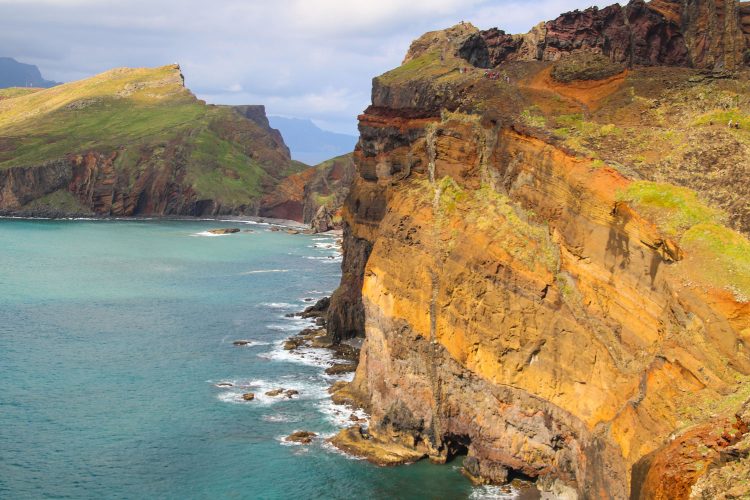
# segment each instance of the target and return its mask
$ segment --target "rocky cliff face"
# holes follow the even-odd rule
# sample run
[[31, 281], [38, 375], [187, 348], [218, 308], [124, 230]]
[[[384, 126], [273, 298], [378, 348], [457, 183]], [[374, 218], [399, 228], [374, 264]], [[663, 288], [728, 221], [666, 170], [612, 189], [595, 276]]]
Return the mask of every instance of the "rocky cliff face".
[[117, 69], [89, 79], [31, 93], [17, 93], [0, 102], [0, 213], [20, 215], [52, 215], [91, 214], [103, 216], [257, 214], [262, 195], [276, 188], [280, 181], [301, 168], [291, 158], [279, 132], [269, 127], [263, 106], [208, 106], [185, 89], [178, 66], [152, 69]]
[[271, 192], [261, 200], [260, 216], [295, 220], [310, 225], [323, 207], [329, 216], [330, 222], [329, 227], [340, 226], [341, 210], [343, 203], [349, 192], [349, 188], [355, 175], [355, 171], [352, 154], [347, 154], [327, 161], [286, 178]]
[[482, 68], [494, 67], [506, 61], [524, 61], [533, 60], [554, 61], [578, 51], [602, 53], [613, 61], [633, 65], [660, 65], [681, 66], [719, 70], [734, 70], [750, 64], [750, 26], [748, 22], [748, 3], [733, 0], [715, 1], [653, 0], [647, 3], [642, 0], [633, 0], [624, 7], [618, 4], [602, 9], [594, 8], [566, 13], [554, 20], [539, 25], [526, 35], [509, 35], [497, 29], [491, 29], [474, 34], [465, 41], [459, 52], [465, 59]]
[[[743, 207], [717, 201], [737, 187], [711, 159], [714, 148], [726, 150], [735, 174], [750, 170], [745, 152], [750, 114], [747, 74], [718, 80], [690, 69], [637, 68], [595, 81], [556, 82], [551, 75], [563, 53], [585, 47], [637, 63], [726, 68], [736, 55], [714, 37], [702, 45], [690, 34], [698, 12], [720, 13], [730, 35], [743, 7], [724, 9], [719, 3], [655, 2], [568, 14], [537, 29], [531, 39], [478, 30], [466, 24], [426, 35], [414, 43], [402, 66], [374, 80], [373, 103], [360, 118], [360, 142], [355, 155], [357, 174], [344, 207], [344, 255], [342, 284], [332, 298], [327, 325], [333, 338], [365, 337], [355, 380], [345, 391], [372, 414], [367, 433], [348, 431], [334, 440], [345, 449], [387, 463], [424, 457], [440, 463], [466, 453], [465, 470], [475, 481], [500, 483], [518, 475], [536, 480], [540, 488], [573, 498], [681, 498], [713, 491], [744, 456], [727, 459], [747, 435], [748, 421], [742, 406], [750, 396], [750, 270], [748, 238], [725, 225], [748, 231]], [[711, 136], [711, 144], [691, 144], [689, 137]], [[477, 66], [493, 66], [493, 71], [465, 69], [467, 59]], [[655, 37], [634, 36], [641, 28]], [[612, 45], [619, 36], [630, 45]], [[746, 128], [728, 128], [729, 120]]]

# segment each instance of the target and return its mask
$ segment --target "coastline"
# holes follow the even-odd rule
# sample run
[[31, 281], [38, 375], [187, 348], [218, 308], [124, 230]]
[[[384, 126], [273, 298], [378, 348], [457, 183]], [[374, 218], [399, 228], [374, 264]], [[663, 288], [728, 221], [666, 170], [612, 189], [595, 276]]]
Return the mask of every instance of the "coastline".
[[265, 224], [296, 228], [310, 229], [309, 225], [297, 221], [286, 219], [279, 219], [255, 216], [234, 216], [230, 215], [220, 216], [184, 216], [180, 215], [126, 216], [102, 216], [87, 214], [73, 214], [42, 216], [35, 215], [13, 214], [1, 214], [0, 220], [69, 220], [92, 221], [206, 221], [229, 222], [239, 222]]

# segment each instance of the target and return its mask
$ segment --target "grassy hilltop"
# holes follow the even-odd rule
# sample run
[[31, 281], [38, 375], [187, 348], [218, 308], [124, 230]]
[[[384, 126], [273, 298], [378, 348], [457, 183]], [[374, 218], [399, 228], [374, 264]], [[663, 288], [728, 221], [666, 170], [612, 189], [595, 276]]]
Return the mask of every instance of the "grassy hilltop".
[[[216, 212], [251, 211], [264, 192], [274, 186], [285, 176], [299, 170], [301, 165], [291, 161], [285, 145], [266, 128], [228, 107], [207, 105], [184, 87], [179, 67], [171, 65], [157, 68], [118, 68], [84, 80], [46, 89], [5, 89], [0, 92], [0, 174], [11, 169], [40, 167], [55, 161], [66, 161], [74, 165], [82, 163], [74, 157], [93, 153], [111, 160], [111, 172], [97, 171], [96, 178], [114, 179], [115, 199], [120, 193], [127, 204], [130, 196], [139, 198], [143, 207], [143, 193], [151, 188], [142, 176], [147, 173], [159, 177], [185, 198], [184, 203], [171, 204], [165, 211], [189, 213], [196, 201], [213, 206]], [[25, 196], [0, 197], [0, 209], [19, 210], [29, 201]], [[84, 206], [97, 194], [71, 186], [63, 189], [74, 192]], [[89, 206], [92, 211], [108, 215], [109, 206], [96, 208]], [[48, 189], [43, 186], [40, 194], [49, 195]], [[131, 207], [136, 214], [138, 203], [132, 202]], [[16, 185], [16, 191], [24, 193], [24, 188]], [[152, 192], [147, 196], [158, 197], [159, 193]], [[52, 182], [49, 189], [60, 184]]]

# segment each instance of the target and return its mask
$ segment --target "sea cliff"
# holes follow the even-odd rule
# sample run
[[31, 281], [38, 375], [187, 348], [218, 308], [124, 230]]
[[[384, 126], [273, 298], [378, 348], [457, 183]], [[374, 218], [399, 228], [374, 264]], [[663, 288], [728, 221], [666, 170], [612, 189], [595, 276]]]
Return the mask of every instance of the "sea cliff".
[[371, 415], [369, 427], [344, 431], [333, 443], [385, 465], [427, 457], [439, 463], [465, 453], [464, 472], [477, 482], [502, 483], [515, 476], [534, 480], [542, 490], [573, 498], [710, 498], [739, 469], [747, 480], [750, 379], [750, 252], [748, 214], [740, 178], [749, 171], [750, 95], [748, 91], [746, 3], [655, 1], [566, 14], [522, 36], [508, 36], [497, 30], [481, 31], [466, 23], [425, 35], [413, 43], [402, 66], [373, 80], [372, 104], [359, 119], [360, 141], [354, 156], [357, 173], [344, 206], [343, 278], [328, 311], [329, 334], [337, 341], [365, 337], [355, 380], [338, 394], [363, 406]]

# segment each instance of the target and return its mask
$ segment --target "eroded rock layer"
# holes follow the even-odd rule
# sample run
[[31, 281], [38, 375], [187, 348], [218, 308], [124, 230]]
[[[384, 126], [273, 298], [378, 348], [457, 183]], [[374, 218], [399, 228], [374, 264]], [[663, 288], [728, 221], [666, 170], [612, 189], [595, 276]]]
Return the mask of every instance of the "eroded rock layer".
[[509, 35], [495, 28], [483, 31], [469, 37], [459, 51], [462, 56], [479, 67], [494, 67], [506, 61], [538, 60], [553, 61], [577, 51], [599, 52], [608, 56], [612, 61], [638, 65], [660, 65], [683, 66], [720, 70], [733, 70], [750, 63], [750, 28], [747, 3], [734, 0], [700, 1], [670, 0], [633, 0], [624, 7], [617, 4], [601, 9], [594, 7], [581, 11], [568, 12], [553, 20], [539, 25], [526, 35]]
[[[721, 145], [747, 141], [747, 130], [728, 127], [721, 110], [683, 107], [683, 119], [662, 136], [646, 108], [667, 109], [677, 88], [685, 94], [719, 86], [738, 103], [730, 119], [745, 124], [750, 112], [745, 74], [727, 82], [682, 69], [635, 69], [598, 81], [553, 82], [550, 61], [507, 61], [491, 72], [465, 69], [465, 44], [479, 32], [466, 24], [426, 35], [414, 43], [404, 65], [374, 80], [373, 103], [360, 118], [360, 141], [355, 156], [357, 174], [344, 207], [344, 255], [342, 284], [331, 300], [327, 325], [333, 338], [365, 337], [354, 382], [345, 390], [372, 414], [368, 432], [348, 431], [337, 439], [342, 448], [387, 464], [425, 456], [439, 463], [465, 452], [465, 472], [478, 482], [501, 483], [517, 474], [535, 479], [542, 489], [583, 498], [672, 498], [715, 489], [732, 468], [722, 469], [727, 450], [735, 449], [748, 431], [741, 408], [750, 395], [750, 310], [746, 237], [723, 226], [730, 223], [747, 232], [742, 209], [729, 207], [729, 218], [682, 186], [695, 188], [705, 197], [737, 186], [707, 186], [700, 174], [690, 178], [659, 160], [627, 155], [628, 147], [680, 152], [675, 139], [711, 131]], [[648, 16], [681, 17], [693, 2], [632, 3], [624, 13], [648, 8]], [[627, 147], [610, 143], [618, 126], [647, 130], [650, 138]], [[710, 175], [722, 175], [703, 150], [691, 149], [690, 157]], [[621, 12], [615, 9], [572, 14], [570, 19]], [[747, 157], [729, 154], [736, 167], [747, 172]], [[675, 80], [675, 86], [652, 85], [653, 78]], [[697, 453], [685, 449], [698, 441], [707, 448]], [[563, 15], [553, 26], [576, 24]], [[587, 43], [574, 34], [571, 44]], [[561, 33], [556, 46], [567, 46]]]

